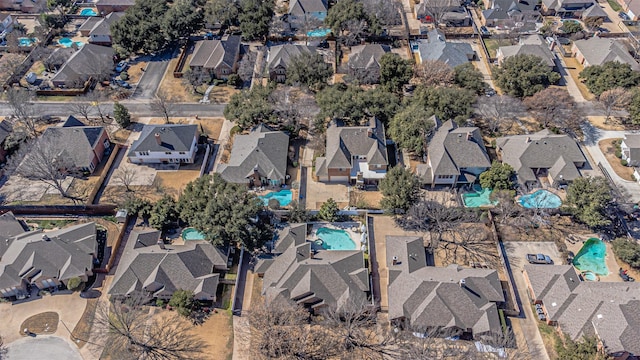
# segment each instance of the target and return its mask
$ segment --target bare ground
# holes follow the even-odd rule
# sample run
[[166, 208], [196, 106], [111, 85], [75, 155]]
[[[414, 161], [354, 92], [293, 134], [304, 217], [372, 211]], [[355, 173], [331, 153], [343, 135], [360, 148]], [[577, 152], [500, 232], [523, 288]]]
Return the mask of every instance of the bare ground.
[[599, 142], [598, 146], [617, 175], [626, 180], [633, 181], [633, 173], [634, 171], [632, 167], [625, 166], [621, 164], [621, 160], [615, 156], [616, 147], [615, 142], [621, 139], [606, 139]]

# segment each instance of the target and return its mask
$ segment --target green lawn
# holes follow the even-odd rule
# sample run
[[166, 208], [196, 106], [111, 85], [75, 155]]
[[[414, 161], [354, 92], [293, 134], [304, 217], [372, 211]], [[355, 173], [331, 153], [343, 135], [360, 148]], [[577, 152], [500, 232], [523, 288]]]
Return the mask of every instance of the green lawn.
[[490, 57], [491, 58], [495, 58], [496, 56], [497, 49], [502, 46], [507, 46], [512, 45], [511, 40], [507, 39], [495, 39], [487, 38], [482, 40], [484, 41], [484, 42]]
[[614, 11], [618, 12], [622, 10], [621, 6], [618, 4], [616, 0], [607, 0], [608, 3], [612, 9]]

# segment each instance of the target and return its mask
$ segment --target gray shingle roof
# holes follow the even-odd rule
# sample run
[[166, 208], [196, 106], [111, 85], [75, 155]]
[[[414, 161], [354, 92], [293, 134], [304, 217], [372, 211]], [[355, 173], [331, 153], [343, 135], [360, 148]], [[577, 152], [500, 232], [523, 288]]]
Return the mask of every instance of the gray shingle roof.
[[280, 131], [274, 131], [263, 125], [259, 125], [246, 135], [236, 135], [234, 140], [230, 158], [227, 164], [219, 164], [217, 171], [226, 181], [237, 183], [246, 183], [249, 176], [254, 174], [255, 169], [262, 177], [276, 180], [284, 180], [286, 175], [289, 138], [286, 134]]
[[300, 55], [304, 52], [309, 53], [314, 53], [316, 50], [316, 48], [311, 46], [288, 44], [282, 45], [270, 46], [267, 61], [267, 69], [271, 70], [279, 66], [286, 68], [291, 60], [291, 59], [296, 57]]
[[366, 156], [367, 163], [370, 165], [388, 165], [388, 156], [386, 148], [386, 139], [383, 124], [378, 120], [372, 117], [369, 126], [360, 126], [348, 127], [338, 126], [336, 122], [332, 122], [327, 129], [326, 138], [326, 164], [327, 168], [351, 168], [353, 156]]
[[470, 44], [466, 43], [450, 42], [446, 41], [444, 34], [436, 29], [429, 32], [427, 41], [420, 41], [418, 44], [418, 50], [422, 61], [432, 60], [444, 62], [453, 68], [454, 67], [467, 63], [475, 54]]
[[275, 245], [273, 253], [280, 254], [284, 252], [292, 246], [297, 246], [302, 244], [306, 242], [307, 228], [307, 223], [302, 223], [300, 224], [291, 224], [282, 230], [278, 231]]
[[499, 47], [498, 51], [505, 59], [512, 56], [521, 55], [532, 55], [540, 57], [544, 63], [551, 67], [555, 66], [554, 58], [555, 58], [544, 39], [539, 35], [531, 35], [522, 39], [518, 45], [504, 46]]
[[226, 269], [227, 257], [224, 251], [204, 241], [186, 241], [184, 245], [165, 245], [165, 250], [155, 243], [159, 237], [159, 232], [152, 230], [134, 230], [131, 234], [108, 294], [116, 296], [128, 296], [138, 292], [148, 291], [153, 296], [166, 298], [171, 296], [173, 292], [180, 289], [193, 291], [196, 297], [202, 299], [215, 299], [220, 274], [214, 273], [214, 269]]
[[89, 31], [89, 36], [111, 36], [110, 25], [124, 16], [124, 12], [113, 12], [104, 17], [90, 17], [80, 26], [79, 31]]
[[52, 79], [52, 81], [75, 81], [78, 79], [83, 79], [87, 77], [101, 75], [108, 64], [113, 64], [114, 50], [110, 47], [97, 45], [88, 43], [83, 46], [69, 57], [62, 67], [58, 71]]
[[224, 64], [229, 67], [233, 68], [240, 51], [241, 37], [232, 35], [225, 40], [202, 40], [197, 42], [195, 46], [193, 55], [190, 62], [190, 66], [201, 67], [208, 69], [215, 69]]
[[380, 65], [379, 63], [380, 59], [385, 53], [390, 52], [390, 48], [386, 45], [374, 44], [367, 44], [365, 45], [360, 45], [352, 47], [351, 52], [349, 56], [348, 63], [349, 68], [356, 69], [379, 69]]
[[607, 62], [616, 61], [620, 63], [631, 65], [632, 69], [639, 71], [640, 67], [633, 57], [629, 53], [621, 42], [615, 39], [593, 37], [588, 39], [575, 41], [574, 45], [583, 56], [588, 65], [602, 65]]
[[389, 270], [389, 320], [406, 319], [413, 329], [427, 330], [436, 328], [445, 332], [450, 331], [456, 332], [471, 329], [476, 339], [502, 333], [496, 303], [505, 301], [497, 271], [489, 269], [468, 269], [453, 265], [446, 267], [435, 267], [427, 266], [423, 239], [418, 237], [386, 236], [387, 264]]
[[26, 232], [21, 222], [17, 220], [12, 212], [8, 212], [0, 215], [0, 260], [3, 255], [13, 240], [14, 237], [23, 233]]
[[[131, 155], [137, 151], [151, 151], [155, 152], [176, 151], [190, 151], [194, 139], [197, 135], [198, 131], [197, 125], [168, 124], [162, 125], [145, 125], [142, 130], [139, 139], [132, 144], [129, 154]], [[161, 144], [158, 144], [155, 135], [160, 134]]]
[[594, 4], [583, 12], [582, 17], [582, 19], [584, 19], [592, 17], [602, 17], [607, 19], [608, 15], [598, 3], [594, 2]]
[[514, 13], [539, 13], [536, 9], [537, 1], [526, 1], [504, 0], [493, 0], [491, 8], [483, 11], [484, 18], [488, 20], [501, 20], [510, 19]]
[[48, 127], [38, 141], [45, 141], [55, 143], [58, 150], [63, 151], [71, 158], [76, 168], [89, 168], [93, 160], [95, 155], [93, 150], [105, 129], [100, 126], [84, 126], [72, 125], [74, 126], [54, 127]]
[[625, 145], [629, 148], [629, 156], [628, 156], [631, 161], [635, 161], [640, 160], [640, 134], [626, 134], [623, 141]]
[[308, 13], [317, 13], [326, 12], [328, 8], [327, 4], [325, 0], [291, 0], [289, 7], [289, 14], [296, 16], [303, 16]]
[[1, 145], [13, 130], [13, 126], [8, 122], [10, 121], [0, 121], [0, 143]]
[[26, 282], [28, 276], [34, 276], [30, 281], [36, 281], [40, 279], [51, 279], [55, 278], [65, 281], [71, 278], [83, 276], [93, 268], [93, 260], [97, 245], [95, 224], [91, 222], [44, 233], [38, 230], [20, 234], [14, 237], [0, 260], [0, 288], [20, 287], [23, 278]]

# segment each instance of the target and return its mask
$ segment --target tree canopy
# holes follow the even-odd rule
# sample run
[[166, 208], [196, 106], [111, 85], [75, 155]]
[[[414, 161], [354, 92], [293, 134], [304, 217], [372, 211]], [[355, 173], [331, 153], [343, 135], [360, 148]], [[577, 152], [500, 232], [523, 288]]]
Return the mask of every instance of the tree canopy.
[[249, 40], [255, 40], [264, 39], [269, 33], [270, 23], [274, 13], [274, 4], [273, 0], [240, 0], [240, 11], [238, 18], [244, 39]]
[[609, 358], [599, 347], [599, 342], [597, 338], [593, 337], [584, 337], [576, 341], [572, 340], [567, 335], [562, 335], [562, 338], [556, 341], [555, 348], [558, 360], [605, 360]]
[[205, 6], [205, 21], [211, 24], [219, 23], [222, 27], [228, 27], [238, 23], [238, 17], [240, 10], [239, 3], [234, 0], [208, 0]]
[[385, 53], [380, 60], [380, 84], [390, 91], [401, 92], [404, 84], [407, 84], [412, 77], [413, 73], [412, 67], [409, 61], [402, 59], [399, 55], [392, 53]]
[[494, 75], [494, 79], [499, 87], [509, 95], [520, 98], [533, 95], [560, 80], [560, 75], [552, 70], [548, 65], [543, 62], [543, 59], [537, 56], [522, 54], [508, 57], [503, 61], [500, 67], [495, 70]]
[[640, 269], [640, 244], [634, 240], [630, 240], [626, 238], [616, 238], [612, 243], [614, 252], [616, 256], [633, 268]]
[[186, 317], [190, 316], [192, 311], [196, 307], [196, 303], [194, 299], [194, 292], [187, 290], [178, 290], [173, 293], [168, 304], [172, 307], [176, 309], [179, 314]]
[[379, 33], [380, 28], [376, 17], [366, 12], [362, 3], [355, 0], [342, 0], [331, 6], [324, 21], [327, 26], [331, 28], [335, 35], [339, 35], [348, 29], [350, 22], [364, 22], [370, 33]]
[[151, 209], [150, 214], [149, 222], [150, 226], [156, 229], [161, 230], [166, 230], [170, 225], [175, 223], [178, 219], [178, 213], [176, 209], [176, 203], [174, 199], [169, 195], [164, 195], [161, 199], [156, 202]]
[[640, 83], [640, 72], [632, 70], [629, 64], [612, 61], [607, 62], [602, 65], [595, 65], [586, 67], [579, 75], [579, 78], [583, 80], [585, 84], [592, 93], [598, 96], [605, 91], [620, 87], [623, 88], [630, 88], [636, 86]]
[[423, 155], [426, 150], [427, 135], [431, 132], [435, 125], [431, 119], [432, 112], [416, 103], [412, 103], [396, 114], [390, 122], [388, 129], [390, 137], [397, 143], [399, 147], [414, 153], [419, 156]]
[[124, 128], [128, 127], [131, 123], [131, 116], [128, 110], [125, 106], [120, 103], [116, 101], [115, 103], [114, 101], [114, 108], [113, 115], [114, 113], [114, 118], [116, 121], [120, 126], [120, 127]]
[[336, 84], [325, 88], [317, 93], [316, 97], [316, 101], [321, 110], [318, 116], [319, 121], [323, 126], [326, 119], [340, 119], [351, 125], [356, 125], [364, 120], [368, 120], [371, 116], [375, 116], [384, 123], [394, 116], [400, 104], [400, 100], [398, 95], [387, 91], [382, 88], [371, 89], [366, 91], [357, 86], [347, 86], [343, 84]]
[[204, 234], [209, 241], [216, 245], [227, 244], [240, 244], [251, 250], [258, 248], [266, 241], [272, 238], [272, 230], [263, 222], [257, 218], [263, 209], [263, 202], [253, 193], [246, 192], [246, 185], [228, 183], [218, 174], [202, 176], [187, 185], [178, 202], [178, 207], [181, 219]]
[[635, 88], [631, 93], [631, 97], [627, 109], [629, 113], [629, 117], [632, 124], [640, 124], [640, 89]]
[[328, 198], [321, 206], [318, 213], [318, 217], [322, 220], [330, 222], [335, 222], [338, 218], [338, 213], [339, 209], [337, 204], [333, 198]]
[[591, 227], [597, 227], [611, 224], [605, 213], [606, 208], [612, 198], [610, 188], [607, 180], [601, 177], [579, 177], [570, 184], [567, 190], [567, 196], [564, 204], [566, 209], [573, 214], [575, 218]]
[[468, 62], [466, 64], [459, 65], [454, 68], [454, 83], [460, 87], [466, 89], [470, 90], [477, 94], [481, 94], [484, 92], [487, 85], [484, 81], [484, 75], [478, 70], [474, 67], [472, 63]]
[[244, 90], [232, 95], [228, 104], [224, 109], [224, 116], [231, 121], [235, 121], [237, 125], [244, 129], [248, 129], [260, 123], [271, 123], [275, 121], [274, 108], [272, 103], [269, 98], [273, 90], [271, 85], [265, 87], [258, 84], [249, 90]]
[[410, 101], [422, 106], [444, 121], [453, 120], [458, 123], [462, 123], [470, 118], [472, 111], [472, 107], [478, 98], [472, 91], [455, 87], [427, 87], [419, 86], [415, 91], [413, 96]]
[[482, 173], [479, 179], [480, 183], [483, 188], [489, 188], [495, 190], [509, 190], [513, 188], [513, 178], [515, 174], [514, 169], [508, 164], [494, 161], [490, 169]]
[[312, 53], [304, 52], [299, 55], [292, 58], [290, 63], [286, 71], [287, 74], [286, 79], [287, 84], [292, 85], [296, 85], [301, 84], [312, 90], [319, 90], [325, 87], [328, 81], [333, 74], [333, 70], [330, 64], [325, 62], [323, 55], [315, 52]]
[[560, 88], [547, 88], [529, 97], [525, 98], [523, 102], [536, 120], [545, 128], [551, 127], [571, 132], [577, 131], [582, 120], [581, 115], [576, 103], [567, 90]]
[[380, 181], [379, 186], [383, 198], [380, 202], [381, 207], [388, 213], [396, 214], [405, 212], [418, 200], [420, 192], [420, 181], [417, 176], [410, 171], [401, 166], [395, 166], [389, 170], [384, 178]]

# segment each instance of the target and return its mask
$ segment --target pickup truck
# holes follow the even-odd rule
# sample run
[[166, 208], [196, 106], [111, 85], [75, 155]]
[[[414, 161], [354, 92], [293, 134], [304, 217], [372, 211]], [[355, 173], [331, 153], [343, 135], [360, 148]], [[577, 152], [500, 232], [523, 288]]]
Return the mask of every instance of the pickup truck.
[[532, 264], [552, 264], [553, 262], [549, 256], [542, 254], [527, 254], [526, 257], [529, 263]]

